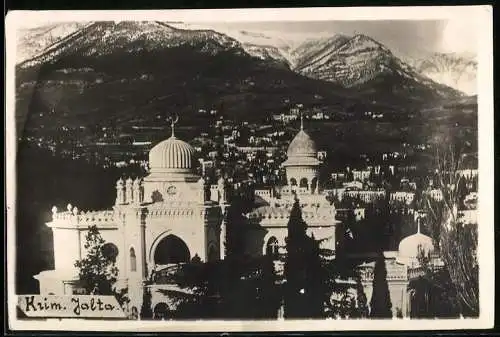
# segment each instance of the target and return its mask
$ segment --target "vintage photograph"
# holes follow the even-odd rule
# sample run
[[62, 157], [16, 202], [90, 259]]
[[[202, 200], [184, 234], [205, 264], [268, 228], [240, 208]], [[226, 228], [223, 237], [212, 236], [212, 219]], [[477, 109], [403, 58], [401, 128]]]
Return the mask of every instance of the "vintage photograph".
[[[481, 311], [480, 292], [482, 259], [487, 263], [495, 259], [492, 251], [480, 254], [479, 227], [488, 241], [493, 235], [492, 209], [477, 216], [484, 197], [481, 193], [480, 174], [481, 153], [479, 115], [494, 116], [480, 109], [481, 93], [479, 80], [481, 27], [473, 9], [467, 17], [404, 19], [396, 15], [372, 20], [336, 16], [332, 7], [332, 19], [288, 19], [283, 15], [265, 20], [256, 15], [235, 17], [190, 15], [188, 20], [164, 10], [158, 18], [90, 15], [80, 18], [45, 16], [16, 23], [14, 50], [9, 50], [15, 79], [10, 131], [13, 138], [8, 162], [15, 164], [10, 214], [10, 266], [15, 319], [21, 324], [42, 318], [89, 322], [85, 319], [120, 320], [135, 327], [166, 321], [286, 321], [312, 319], [323, 321], [387, 320], [391, 322], [472, 320], [494, 313]], [[491, 288], [481, 298], [495, 295]]]

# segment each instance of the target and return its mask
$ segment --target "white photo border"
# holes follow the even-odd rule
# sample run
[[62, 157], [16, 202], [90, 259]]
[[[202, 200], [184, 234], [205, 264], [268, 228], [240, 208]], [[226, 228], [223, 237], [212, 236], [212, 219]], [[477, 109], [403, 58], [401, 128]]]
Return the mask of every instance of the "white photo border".
[[[421, 6], [417, 7], [365, 7], [250, 9], [148, 10], [128, 11], [119, 10], [93, 11], [11, 11], [6, 18], [6, 142], [7, 238], [8, 271], [7, 276], [9, 329], [16, 330], [149, 332], [188, 332], [287, 331], [365, 331], [388, 330], [423, 330], [488, 329], [494, 326], [494, 276], [494, 174], [494, 160], [493, 137], [494, 133], [493, 84], [493, 6]], [[463, 20], [473, 29], [478, 29], [477, 52], [478, 68], [477, 79], [478, 83], [479, 189], [478, 224], [480, 222], [478, 244], [480, 299], [480, 317], [475, 319], [412, 320], [408, 319], [390, 320], [324, 320], [290, 321], [286, 320], [268, 321], [119, 321], [87, 321], [79, 319], [49, 319], [41, 321], [20, 320], [16, 317], [15, 272], [15, 257], [16, 253], [15, 238], [15, 204], [16, 196], [15, 181], [16, 171], [15, 87], [16, 32], [22, 21], [31, 23], [108, 20], [123, 21], [142, 21], [155, 20], [197, 22], [283, 21], [285, 17], [287, 21], [360, 20]]]

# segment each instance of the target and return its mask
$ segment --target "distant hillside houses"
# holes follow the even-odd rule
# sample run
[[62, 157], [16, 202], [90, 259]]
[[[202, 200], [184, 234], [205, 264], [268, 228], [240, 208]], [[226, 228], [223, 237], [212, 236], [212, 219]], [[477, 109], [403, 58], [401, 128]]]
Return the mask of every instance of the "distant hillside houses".
[[328, 190], [328, 194], [332, 197], [334, 197], [341, 201], [347, 198], [350, 199], [357, 199], [365, 203], [372, 203], [385, 198], [386, 196], [386, 191], [383, 189], [363, 189], [363, 185], [359, 182], [352, 182], [341, 187]]
[[316, 120], [327, 120], [331, 117], [323, 112], [317, 112], [311, 116], [311, 119]]
[[369, 180], [371, 175], [371, 171], [369, 170], [352, 170], [353, 178], [355, 180], [361, 181], [365, 181]]
[[459, 170], [458, 173], [461, 177], [468, 178], [466, 179], [477, 178], [478, 176], [478, 169], [462, 169], [464, 170]]
[[413, 192], [400, 191], [390, 192], [390, 201], [394, 201], [403, 202], [407, 205], [411, 205], [411, 204], [415, 198], [415, 193]]
[[406, 154], [395, 151], [393, 152], [383, 153], [382, 156], [382, 160], [385, 161], [392, 159], [402, 159], [406, 158]]
[[423, 192], [424, 195], [427, 196], [436, 201], [442, 201], [443, 199], [443, 195], [441, 190], [439, 189], [431, 189]]
[[277, 137], [281, 137], [285, 135], [285, 132], [283, 131], [275, 131], [273, 132], [267, 133], [266, 136], [268, 137], [272, 137], [276, 138]]
[[332, 175], [331, 176], [332, 180], [337, 181], [342, 181], [346, 179], [346, 174], [343, 172], [334, 172], [330, 174]]
[[325, 151], [318, 151], [317, 154], [317, 159], [321, 161], [322, 161], [326, 160], [327, 156], [327, 152]]
[[273, 116], [273, 120], [282, 122], [287, 123], [291, 121], [294, 121], [298, 119], [298, 116], [289, 114], [282, 113], [280, 114], [274, 114]]
[[343, 197], [347, 197], [355, 199], [359, 199], [366, 203], [372, 203], [378, 200], [380, 200], [385, 198], [386, 194], [385, 190], [381, 189], [377, 190], [353, 190], [345, 191], [343, 195]]
[[254, 144], [256, 145], [264, 143], [269, 144], [273, 142], [273, 139], [270, 137], [263, 137], [253, 136], [253, 135], [249, 137], [249, 142], [250, 144]]
[[342, 221], [348, 219], [348, 218], [351, 214], [354, 215], [355, 222], [356, 221], [360, 221], [366, 218], [365, 212], [365, 208], [361, 207], [356, 207], [354, 208], [337, 208], [336, 211], [336, 219]]
[[385, 116], [384, 115], [383, 113], [378, 113], [370, 111], [368, 111], [364, 113], [364, 116], [373, 119], [381, 119]]

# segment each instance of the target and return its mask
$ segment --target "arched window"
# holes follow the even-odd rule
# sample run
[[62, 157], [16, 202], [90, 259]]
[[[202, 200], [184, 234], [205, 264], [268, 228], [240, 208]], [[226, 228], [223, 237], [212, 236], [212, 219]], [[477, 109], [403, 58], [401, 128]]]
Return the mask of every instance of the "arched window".
[[156, 191], [153, 191], [151, 195], [151, 199], [153, 203], [157, 202], [161, 202], [163, 201], [163, 197], [161, 193], [159, 191], [155, 190]]
[[116, 262], [116, 259], [118, 255], [118, 248], [115, 244], [111, 243], [105, 243], [101, 248], [103, 256], [107, 259], [113, 262]]
[[139, 313], [137, 307], [133, 306], [131, 309], [130, 316], [129, 318], [133, 320], [137, 320], [139, 317]]
[[130, 269], [132, 272], [136, 272], [137, 268], [137, 264], [135, 251], [133, 247], [131, 247], [130, 250]]
[[297, 184], [297, 180], [295, 178], [291, 178], [290, 181], [290, 185], [292, 186], [296, 186]]
[[317, 178], [313, 178], [311, 182], [311, 189], [313, 193], [317, 192], [317, 187], [318, 189], [317, 182]]
[[160, 302], [154, 307], [153, 314], [153, 318], [157, 320], [164, 320], [168, 318], [169, 314], [169, 308], [167, 304], [162, 302]]
[[276, 237], [272, 236], [274, 237], [269, 238], [269, 239], [266, 246], [266, 255], [269, 255], [273, 257], [277, 257], [279, 253], [278, 251], [279, 249], [278, 241]]
[[302, 178], [300, 181], [300, 185], [299, 187], [303, 188], [307, 188], [308, 186], [308, 182], [307, 178]]

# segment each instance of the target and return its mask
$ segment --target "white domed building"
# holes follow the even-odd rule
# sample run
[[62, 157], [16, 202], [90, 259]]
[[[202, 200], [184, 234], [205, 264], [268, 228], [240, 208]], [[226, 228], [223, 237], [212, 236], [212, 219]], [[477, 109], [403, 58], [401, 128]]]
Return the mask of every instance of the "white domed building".
[[288, 233], [287, 227], [291, 210], [296, 197], [298, 198], [302, 209], [302, 216], [307, 225], [307, 234], [321, 241], [321, 248], [335, 250], [335, 227], [338, 221], [335, 217], [336, 213], [333, 205], [326, 199], [327, 195], [322, 192], [318, 179], [321, 162], [318, 159], [318, 152], [316, 144], [304, 130], [302, 119], [300, 130], [291, 142], [287, 150], [287, 160], [282, 164], [285, 169], [287, 185], [255, 190], [256, 207], [246, 215], [248, 222], [248, 240], [247, 251], [250, 255], [275, 254], [286, 245], [285, 239]]
[[[86, 255], [84, 245], [89, 226], [96, 225], [106, 243], [106, 251], [113, 255], [119, 270], [117, 288], [127, 287], [130, 300], [129, 307], [138, 312], [143, 299], [144, 280], [151, 280], [151, 275], [158, 275], [169, 266], [190, 261], [194, 258], [204, 261], [223, 259], [226, 226], [224, 221], [228, 206], [226, 184], [208, 186], [203, 179], [194, 173], [195, 151], [191, 145], [175, 137], [173, 124], [172, 135], [152, 148], [149, 154], [150, 173], [145, 177], [125, 180], [119, 179], [116, 184], [116, 200], [113, 210], [82, 212], [68, 204], [68, 210], [61, 212], [54, 208], [52, 220], [46, 224], [53, 230], [55, 265], [54, 270], [44, 271], [34, 277], [39, 280], [41, 294], [70, 295], [79, 291], [77, 281], [79, 275], [73, 263]], [[169, 307], [168, 299], [160, 292], [165, 285], [154, 281], [151, 287], [153, 308], [157, 305]]]
[[432, 238], [428, 236], [421, 233], [420, 228], [420, 220], [417, 223], [417, 233], [416, 233], [405, 238], [399, 243], [397, 259], [398, 263], [405, 265], [409, 267], [418, 267], [420, 264], [419, 257], [423, 255], [423, 256], [430, 257], [434, 252], [434, 246], [432, 240]]
[[[54, 270], [44, 271], [34, 277], [39, 280], [41, 294], [70, 295], [81, 291], [78, 284], [78, 272], [73, 263], [85, 257], [85, 236], [90, 226], [96, 225], [106, 243], [105, 250], [116, 262], [119, 272], [117, 288], [128, 288], [129, 310], [138, 312], [141, 305], [146, 280], [152, 295], [152, 309], [169, 310], [173, 305], [163, 290], [172, 288], [161, 280], [162, 273], [168, 271], [169, 267], [196, 259], [207, 261], [223, 259], [227, 233], [227, 214], [230, 204], [230, 189], [222, 177], [215, 185], [208, 185], [203, 178], [195, 174], [195, 150], [191, 145], [177, 138], [172, 124], [172, 136], [156, 144], [149, 152], [149, 172], [147, 176], [134, 179], [119, 179], [116, 183], [116, 204], [109, 210], [83, 212], [70, 205], [63, 212], [54, 207], [52, 220], [46, 224], [53, 231], [55, 265]], [[286, 173], [286, 185], [254, 190], [255, 203], [254, 208], [244, 216], [243, 222], [236, 227], [243, 232], [245, 251], [249, 256], [275, 255], [286, 246], [287, 226], [294, 200], [299, 198], [303, 219], [308, 224], [307, 233], [321, 241], [321, 248], [335, 250], [336, 210], [320, 187], [319, 176], [320, 161], [316, 144], [304, 129], [302, 123], [300, 130], [290, 144], [287, 151], [287, 160], [283, 163]], [[409, 302], [407, 288], [413, 270], [418, 270], [417, 259], [420, 248], [429, 253], [433, 251], [432, 239], [420, 233], [420, 226], [416, 233], [402, 240], [399, 246], [399, 252], [386, 252], [386, 264], [393, 308], [406, 308]], [[363, 279], [366, 295], [370, 301], [373, 264], [365, 266]]]
[[287, 151], [287, 160], [282, 164], [286, 169], [286, 175], [288, 184], [293, 190], [299, 188], [299, 191], [306, 192], [310, 192], [311, 194], [318, 193], [318, 177], [320, 162], [318, 159], [318, 151], [315, 143], [307, 133], [303, 130], [303, 126], [301, 123], [301, 129], [291, 142]]
[[[436, 254], [432, 240], [432, 238], [421, 233], [420, 222], [420, 218], [417, 218], [417, 232], [402, 239], [399, 244], [398, 251], [390, 251], [384, 252], [386, 271], [387, 269], [387, 280], [389, 288], [393, 314], [395, 318], [398, 314], [404, 317], [410, 316], [412, 308], [412, 303], [414, 294], [408, 288], [410, 281], [423, 275], [424, 271], [420, 262], [420, 258], [422, 255], [430, 258], [431, 267], [436, 268], [442, 267], [443, 263]], [[365, 293], [369, 304], [373, 290], [373, 274], [375, 263], [373, 262], [362, 265], [362, 279]]]

